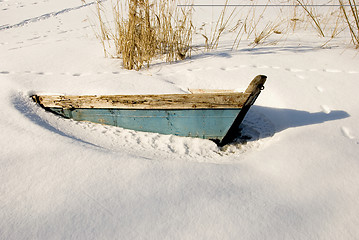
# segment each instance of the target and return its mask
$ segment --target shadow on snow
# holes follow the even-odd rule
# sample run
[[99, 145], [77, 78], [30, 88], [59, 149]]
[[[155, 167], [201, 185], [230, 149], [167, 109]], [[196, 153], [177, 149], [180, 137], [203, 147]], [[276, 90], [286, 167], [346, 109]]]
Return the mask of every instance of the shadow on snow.
[[38, 115], [35, 110], [33, 104], [31, 99], [26, 97], [19, 94], [16, 94], [12, 99], [13, 106], [23, 115], [36, 125], [40, 126], [45, 129], [59, 135], [79, 142], [85, 144], [98, 148], [103, 148], [99, 146], [89, 142], [83, 140], [74, 136], [67, 134], [64, 132], [53, 126], [45, 120]]
[[253, 105], [251, 109], [247, 116], [250, 118], [251, 111], [256, 112], [262, 114], [271, 122], [272, 122], [275, 127], [275, 133], [280, 132], [289, 128], [293, 128], [311, 125], [324, 123], [325, 122], [342, 119], [346, 118], [351, 116], [347, 112], [339, 110], [332, 111], [329, 113], [319, 112], [311, 113], [306, 111], [300, 110], [276, 108], [257, 106]]

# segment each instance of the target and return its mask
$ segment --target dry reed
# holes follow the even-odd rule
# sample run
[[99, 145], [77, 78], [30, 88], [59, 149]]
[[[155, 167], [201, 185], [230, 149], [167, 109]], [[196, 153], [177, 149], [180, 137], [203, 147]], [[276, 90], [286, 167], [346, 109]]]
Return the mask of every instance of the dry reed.
[[[346, 23], [351, 35], [352, 41], [356, 48], [359, 48], [359, 17], [358, 4], [353, 0], [348, 0], [348, 2], [344, 3], [343, 0], [338, 0], [340, 5], [340, 8], [342, 12]], [[346, 6], [349, 6], [349, 11]]]
[[[106, 18], [101, 2], [98, 2], [96, 12], [100, 28], [98, 35], [104, 48], [105, 55], [123, 59], [123, 68], [140, 70], [143, 66], [147, 66], [155, 59], [160, 59], [171, 62], [183, 59], [191, 54], [192, 46], [192, 38], [195, 28], [192, 23], [193, 8], [190, 3], [177, 7], [177, 0], [128, 0], [124, 1], [114, 0], [113, 8], [113, 27]], [[271, 20], [266, 19], [266, 6], [256, 13], [256, 1], [252, 2], [253, 6], [244, 12], [244, 19], [237, 16], [242, 12], [237, 8], [229, 9], [228, 4], [229, 0], [225, 0], [224, 6], [217, 19], [211, 26], [210, 33], [207, 34], [203, 24], [200, 34], [205, 38], [205, 47], [207, 51], [216, 49], [222, 36], [226, 32], [235, 33], [232, 48], [237, 50], [243, 37], [250, 41], [249, 45], [256, 46], [263, 43], [268, 44], [277, 43], [291, 28], [293, 32], [301, 30], [310, 24], [321, 37], [328, 36], [323, 46], [342, 33], [345, 29], [349, 29], [352, 41], [357, 48], [359, 48], [359, 21], [358, 6], [355, 0], [332, 0], [328, 3], [338, 1], [340, 6], [336, 8], [318, 8], [312, 6], [313, 0], [287, 0], [288, 4], [295, 4], [294, 13], [287, 17], [283, 17], [283, 8], [275, 20], [274, 15], [270, 16]], [[284, 34], [275, 41], [267, 40], [274, 34]], [[268, 0], [267, 5], [272, 2]]]
[[233, 42], [232, 49], [238, 49], [240, 43], [243, 37], [246, 37], [246, 39], [251, 41], [250, 45], [255, 46], [266, 43], [267, 44], [274, 44], [278, 41], [268, 41], [269, 37], [275, 34], [283, 34], [286, 30], [281, 28], [285, 21], [282, 21], [281, 16], [279, 16], [273, 20], [268, 20], [264, 23], [263, 19], [266, 13], [268, 5], [269, 5], [270, 1], [268, 2], [258, 14], [256, 6], [257, 2], [253, 2], [253, 7], [251, 7], [244, 18], [244, 20], [240, 20], [240, 25], [237, 29], [236, 37]]
[[208, 35], [203, 33], [201, 34], [205, 39], [205, 48], [208, 50], [212, 50], [217, 48], [221, 37], [225, 30], [229, 28], [234, 19], [236, 15], [237, 8], [233, 8], [228, 15], [228, 0], [226, 0], [224, 4], [224, 6], [218, 18], [214, 27], [212, 25], [210, 34]]
[[106, 55], [110, 52], [109, 50], [114, 43], [115, 53], [111, 57], [122, 58], [124, 68], [139, 70], [144, 66], [148, 66], [153, 59], [163, 57], [170, 62], [183, 59], [190, 54], [192, 40], [192, 36], [194, 29], [192, 22], [192, 7], [182, 8], [176, 8], [176, 0], [167, 1], [163, 0], [158, 1], [142, 0], [128, 0], [124, 3], [117, 0], [112, 4], [113, 14], [113, 26], [104, 21], [104, 13], [101, 3], [97, 2], [97, 16], [100, 26], [100, 34], [98, 34], [104, 49]]
[[325, 37], [325, 35], [322, 27], [320, 23], [320, 21], [318, 17], [318, 14], [316, 14], [315, 9], [307, 6], [309, 5], [301, 0], [296, 0], [296, 4], [297, 2], [308, 15], [312, 21], [311, 22], [313, 25], [315, 29], [316, 29], [320, 36]]

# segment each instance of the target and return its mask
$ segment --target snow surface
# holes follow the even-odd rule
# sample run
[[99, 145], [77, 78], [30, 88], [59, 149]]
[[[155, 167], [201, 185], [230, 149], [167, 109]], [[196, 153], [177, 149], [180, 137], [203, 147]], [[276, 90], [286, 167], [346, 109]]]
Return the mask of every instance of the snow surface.
[[[211, 52], [195, 51], [192, 58], [176, 63], [156, 63], [150, 69], [137, 72], [124, 70], [120, 60], [105, 58], [91, 26], [92, 5], [82, 6], [81, 1], [67, 0], [0, 0], [0, 106], [2, 114], [0, 121], [1, 138], [0, 167], [0, 239], [359, 239], [359, 132], [358, 125], [359, 115], [358, 100], [359, 60], [358, 51], [345, 45], [351, 38], [336, 38], [325, 48], [321, 48], [315, 32], [290, 34], [284, 44], [248, 46], [249, 40], [244, 40], [237, 51], [231, 51], [230, 34], [226, 35], [223, 42], [217, 50]], [[34, 104], [28, 97], [33, 93], [87, 94], [119, 94], [184, 93], [190, 88], [244, 89], [253, 77], [259, 74], [268, 75], [266, 87], [248, 114], [242, 126], [243, 132], [252, 138], [246, 143], [232, 145], [220, 150], [212, 141], [139, 132], [108, 126], [64, 119], [46, 112]], [[212, 8], [197, 9], [203, 15], [211, 15]]]

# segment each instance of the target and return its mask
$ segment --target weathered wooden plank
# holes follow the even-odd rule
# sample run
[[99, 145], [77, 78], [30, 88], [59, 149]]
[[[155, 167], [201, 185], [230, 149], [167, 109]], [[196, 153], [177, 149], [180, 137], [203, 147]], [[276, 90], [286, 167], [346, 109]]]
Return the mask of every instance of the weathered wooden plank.
[[208, 90], [204, 93], [184, 94], [143, 95], [95, 95], [75, 96], [49, 95], [35, 96], [37, 102], [38, 102], [45, 107], [55, 107], [67, 109], [80, 108], [85, 108], [134, 109], [199, 109], [238, 108], [242, 108], [246, 102], [251, 93], [257, 89], [262, 87], [267, 78], [263, 75], [259, 75], [253, 79], [244, 93], [236, 92], [231, 92], [231, 90], [222, 90], [222, 92], [215, 92], [216, 90]]
[[252, 94], [257, 91], [264, 89], [264, 84], [266, 81], [267, 77], [263, 75], [258, 75], [253, 79], [245, 91], [245, 93], [249, 93]]
[[188, 89], [188, 92], [189, 90], [192, 94], [203, 93], [201, 94], [206, 93], [232, 93], [237, 92], [233, 89]]
[[248, 93], [204, 93], [202, 94], [174, 94], [152, 95], [116, 95], [106, 96], [102, 95], [82, 96], [43, 95], [37, 97], [38, 102], [45, 107], [56, 107], [68, 109], [75, 108], [105, 108], [136, 109], [194, 109], [217, 108], [241, 108], [250, 94]]

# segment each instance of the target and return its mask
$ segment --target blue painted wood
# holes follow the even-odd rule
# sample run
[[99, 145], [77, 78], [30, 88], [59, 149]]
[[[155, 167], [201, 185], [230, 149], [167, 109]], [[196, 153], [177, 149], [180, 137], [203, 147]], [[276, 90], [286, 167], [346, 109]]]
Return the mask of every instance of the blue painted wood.
[[[129, 129], [140, 131], [151, 132], [203, 138], [216, 140], [217, 146], [223, 146], [232, 142], [238, 135], [238, 129], [245, 116], [250, 108], [254, 103], [260, 93], [267, 78], [265, 75], [258, 75], [252, 81], [244, 93], [249, 96], [243, 99], [244, 103], [237, 106], [242, 108], [215, 108], [211, 107], [211, 97], [205, 101], [197, 99], [193, 102], [192, 107], [185, 109], [167, 109], [166, 102], [171, 103], [175, 96], [165, 101], [159, 96], [153, 96], [152, 103], [161, 99], [165, 109], [159, 109], [155, 108], [149, 109], [132, 109], [136, 103], [142, 103], [147, 101], [122, 100], [122, 97], [129, 97], [125, 95], [101, 96], [70, 96], [58, 96], [48, 97], [35, 95], [31, 96], [34, 101], [38, 103], [47, 110], [49, 110], [64, 117], [71, 118], [78, 121], [87, 121], [117, 126]], [[90, 102], [99, 99], [103, 102], [108, 103], [102, 108], [97, 108], [95, 103], [81, 107], [86, 99]], [[113, 108], [121, 99], [125, 108]], [[200, 103], [206, 103], [202, 109], [196, 107], [196, 100]], [[144, 95], [138, 95], [131, 98], [134, 99], [143, 99]], [[147, 107], [152, 106], [149, 101]], [[190, 93], [187, 97], [191, 98]], [[128, 105], [131, 109], [126, 108]]]
[[239, 113], [242, 109], [196, 109], [162, 110], [156, 109], [152, 110], [104, 109], [74, 109], [50, 108], [50, 110], [65, 117], [80, 121], [87, 121], [116, 126], [139, 131], [159, 133], [202, 138], [207, 139], [217, 139], [221, 140], [224, 137]]

